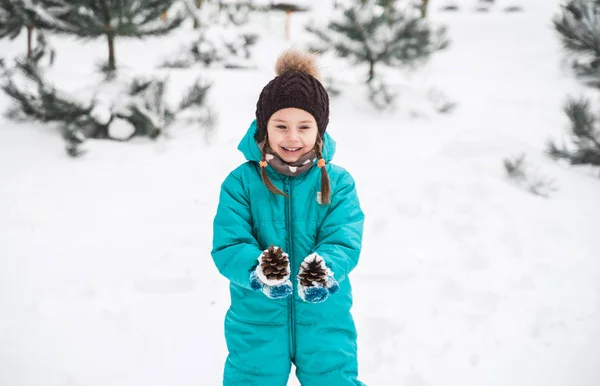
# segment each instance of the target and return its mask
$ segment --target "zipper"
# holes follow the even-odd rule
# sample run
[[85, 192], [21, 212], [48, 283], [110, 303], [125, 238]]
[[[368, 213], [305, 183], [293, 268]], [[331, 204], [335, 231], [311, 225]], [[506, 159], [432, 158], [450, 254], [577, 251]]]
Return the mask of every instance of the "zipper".
[[289, 320], [289, 335], [290, 337], [289, 342], [290, 356], [294, 361], [295, 357], [296, 342], [295, 319], [295, 305], [296, 281], [294, 280], [297, 274], [293, 260], [293, 240], [292, 236], [293, 232], [292, 219], [292, 191], [289, 177], [286, 177], [284, 181], [284, 191], [290, 197], [285, 200], [287, 237], [287, 249], [290, 261], [290, 280], [292, 283], [292, 294], [288, 299], [288, 309], [290, 317]]

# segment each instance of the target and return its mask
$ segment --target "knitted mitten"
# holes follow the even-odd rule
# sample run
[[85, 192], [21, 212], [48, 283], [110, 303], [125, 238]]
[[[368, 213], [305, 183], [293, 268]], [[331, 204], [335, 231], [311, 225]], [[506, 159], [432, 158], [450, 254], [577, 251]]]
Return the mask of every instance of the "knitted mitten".
[[292, 293], [292, 285], [289, 279], [290, 275], [288, 255], [278, 247], [272, 245], [258, 256], [258, 264], [250, 275], [250, 279], [251, 287], [256, 290], [261, 290], [268, 297], [274, 299], [282, 299], [288, 296]]
[[299, 295], [304, 301], [312, 303], [319, 303], [325, 301], [330, 294], [334, 294], [339, 290], [339, 286], [333, 275], [333, 273], [326, 265], [322, 257], [314, 253], [305, 258], [299, 269], [298, 280], [298, 287]]

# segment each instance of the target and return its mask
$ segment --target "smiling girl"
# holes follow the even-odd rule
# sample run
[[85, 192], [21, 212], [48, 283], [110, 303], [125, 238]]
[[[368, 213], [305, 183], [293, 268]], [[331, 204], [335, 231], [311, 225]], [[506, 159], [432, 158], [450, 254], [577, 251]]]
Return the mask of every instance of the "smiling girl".
[[298, 51], [288, 51], [279, 57], [276, 66], [277, 76], [264, 87], [257, 102], [256, 117], [239, 146], [247, 161], [230, 173], [222, 185], [214, 226], [212, 257], [218, 269], [230, 282], [231, 305], [225, 318], [225, 336], [229, 354], [225, 363], [223, 385], [261, 385], [286, 386], [292, 363], [296, 366], [296, 375], [303, 386], [348, 386], [365, 385], [358, 380], [357, 335], [351, 312], [352, 298], [349, 275], [358, 262], [361, 249], [364, 218], [353, 179], [344, 168], [330, 163], [334, 155], [336, 144], [326, 131], [329, 120], [329, 97], [320, 80], [313, 56]]

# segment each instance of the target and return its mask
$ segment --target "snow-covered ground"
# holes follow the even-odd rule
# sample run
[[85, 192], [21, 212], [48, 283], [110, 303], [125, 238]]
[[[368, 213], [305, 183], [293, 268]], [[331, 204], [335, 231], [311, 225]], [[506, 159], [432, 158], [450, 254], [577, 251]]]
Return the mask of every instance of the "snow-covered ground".
[[[558, 9], [558, 2], [546, 0], [523, 1], [524, 13], [501, 13], [502, 0], [488, 13], [472, 12], [474, 1], [463, 0], [461, 12], [440, 13], [432, 1], [431, 19], [448, 25], [451, 46], [418, 72], [403, 78], [398, 110], [380, 114], [366, 103], [360, 87], [345, 81], [346, 94], [332, 102], [330, 132], [339, 144], [335, 161], [353, 172], [367, 219], [362, 260], [352, 275], [359, 340], [361, 379], [368, 385], [443, 386], [597, 386], [600, 382], [600, 181], [589, 168], [571, 168], [548, 159], [542, 152], [547, 139], [565, 140], [566, 119], [561, 108], [566, 97], [582, 91], [563, 66], [559, 41], [551, 27], [551, 17]], [[254, 22], [267, 34], [255, 48], [257, 70], [154, 70], [154, 66], [190, 35], [188, 26], [166, 38], [117, 42], [117, 62], [134, 71], [168, 74], [173, 101], [200, 74], [215, 82], [209, 100], [220, 116], [216, 133], [208, 139], [198, 127], [173, 126], [169, 137], [153, 142], [140, 139], [127, 144], [93, 141], [87, 143], [88, 154], [77, 160], [66, 157], [60, 136], [48, 126], [0, 121], [0, 386], [118, 386], [218, 386], [226, 353], [221, 322], [229, 302], [227, 281], [219, 275], [211, 259], [212, 222], [222, 179], [244, 159], [235, 148], [253, 118], [257, 95], [271, 77], [275, 56], [288, 45], [283, 39], [283, 14]], [[86, 43], [63, 38], [52, 40], [59, 56], [48, 76], [65, 91], [84, 94], [99, 80], [93, 75], [95, 63], [105, 58], [105, 41]], [[541, 176], [555, 179], [556, 190], [548, 199], [526, 192], [506, 179], [502, 159], [522, 153]], [[431, 88], [442, 92], [459, 105], [451, 115], [433, 114], [423, 100]], [[325, 62], [324, 72], [365, 76], [366, 68], [338, 68], [339, 61]], [[292, 44], [306, 39], [300, 25], [310, 14], [292, 18]], [[1, 52], [19, 52], [26, 47], [22, 37], [14, 42], [0, 41]], [[8, 98], [0, 95], [0, 108], [8, 106]], [[292, 374], [289, 385], [298, 385]]]

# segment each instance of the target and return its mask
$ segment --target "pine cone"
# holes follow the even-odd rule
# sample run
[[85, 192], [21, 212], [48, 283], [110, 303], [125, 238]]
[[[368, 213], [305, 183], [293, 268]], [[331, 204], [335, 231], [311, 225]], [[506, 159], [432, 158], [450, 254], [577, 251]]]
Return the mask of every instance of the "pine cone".
[[265, 277], [270, 280], [281, 280], [286, 277], [290, 273], [288, 272], [289, 262], [288, 257], [283, 252], [281, 248], [277, 248], [272, 245], [263, 253], [261, 261], [261, 268]]
[[325, 286], [327, 279], [328, 274], [326, 268], [323, 263], [322, 259], [316, 256], [312, 260], [306, 261], [306, 260], [302, 263], [300, 272], [298, 276], [301, 285], [306, 287], [310, 287], [314, 286], [313, 282], [316, 282], [321, 285]]

